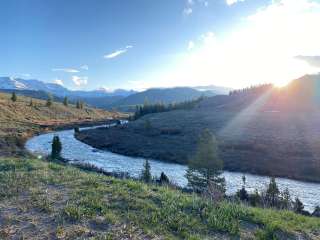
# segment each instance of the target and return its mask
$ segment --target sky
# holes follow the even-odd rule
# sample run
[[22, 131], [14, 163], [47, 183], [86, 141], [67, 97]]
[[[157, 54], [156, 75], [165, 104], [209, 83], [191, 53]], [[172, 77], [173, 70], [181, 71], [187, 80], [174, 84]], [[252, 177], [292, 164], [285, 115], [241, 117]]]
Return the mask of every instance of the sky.
[[100, 88], [111, 89], [121, 88], [132, 89], [143, 89], [153, 87], [191, 86], [215, 85], [236, 88], [240, 88], [263, 83], [272, 83], [281, 86], [305, 74], [320, 73], [320, 0], [134, 0], [2, 0], [0, 4], [0, 76], [8, 76], [42, 80], [46, 82], [55, 82], [71, 89], [91, 90]]

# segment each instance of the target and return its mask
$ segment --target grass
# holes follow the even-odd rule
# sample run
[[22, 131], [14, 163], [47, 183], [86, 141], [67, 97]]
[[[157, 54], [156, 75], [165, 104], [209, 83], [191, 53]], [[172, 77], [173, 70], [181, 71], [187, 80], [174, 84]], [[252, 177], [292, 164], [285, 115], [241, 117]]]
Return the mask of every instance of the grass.
[[[58, 238], [65, 239], [85, 238], [90, 239], [216, 239], [226, 238], [277, 239], [284, 235], [286, 240], [292, 236], [305, 235], [313, 239], [319, 238], [320, 219], [297, 215], [291, 212], [254, 208], [230, 202], [215, 203], [209, 202], [195, 195], [183, 193], [177, 190], [154, 185], [149, 185], [133, 180], [122, 180], [87, 171], [81, 170], [76, 167], [33, 159], [11, 158], [1, 158], [0, 163], [0, 224], [0, 238], [10, 238], [22, 234], [27, 239], [41, 239], [53, 235]], [[28, 228], [30, 224], [36, 225]], [[13, 229], [10, 233], [9, 229]]]
[[60, 126], [80, 123], [83, 122], [92, 122], [115, 118], [124, 117], [125, 115], [120, 113], [104, 111], [104, 110], [87, 107], [83, 109], [78, 109], [73, 105], [64, 106], [63, 104], [54, 102], [50, 107], [46, 106], [46, 101], [36, 99], [32, 99], [34, 105], [30, 106], [30, 98], [21, 96], [18, 96], [16, 102], [12, 102], [10, 99], [11, 95], [9, 94], [0, 93], [0, 155], [10, 156], [14, 153], [22, 150], [24, 144], [24, 140], [33, 135], [55, 127]]

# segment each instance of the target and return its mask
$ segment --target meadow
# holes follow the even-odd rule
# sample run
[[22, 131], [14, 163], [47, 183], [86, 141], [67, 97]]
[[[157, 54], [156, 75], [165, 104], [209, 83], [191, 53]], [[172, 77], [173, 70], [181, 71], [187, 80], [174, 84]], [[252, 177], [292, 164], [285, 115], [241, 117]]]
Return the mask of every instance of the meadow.
[[17, 238], [40, 239], [48, 238], [67, 239], [240, 239], [303, 239], [318, 239], [320, 234], [320, 219], [298, 215], [292, 212], [250, 207], [239, 203], [224, 201], [219, 203], [210, 201], [193, 194], [184, 193], [176, 189], [152, 184], [148, 185], [136, 180], [124, 179], [118, 179], [93, 172], [82, 170], [74, 166], [30, 158], [0, 158], [0, 238], [7, 239]]

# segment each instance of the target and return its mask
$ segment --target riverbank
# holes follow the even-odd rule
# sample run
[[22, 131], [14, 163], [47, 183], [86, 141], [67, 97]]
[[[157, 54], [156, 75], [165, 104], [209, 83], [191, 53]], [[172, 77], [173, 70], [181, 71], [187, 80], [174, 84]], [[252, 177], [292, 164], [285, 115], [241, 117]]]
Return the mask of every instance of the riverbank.
[[11, 101], [9, 94], [1, 94], [0, 95], [0, 156], [12, 156], [25, 155], [24, 146], [26, 140], [31, 137], [42, 133], [50, 131], [76, 127], [77, 126], [90, 126], [104, 123], [109, 120], [128, 117], [124, 114], [115, 112], [109, 112], [102, 110], [86, 107], [82, 109], [78, 109], [73, 105], [64, 106], [63, 104], [54, 102], [51, 106], [46, 106], [46, 101], [34, 99], [32, 99], [32, 105], [30, 98], [19, 96], [16, 102]]
[[320, 219], [297, 215], [291, 212], [253, 208], [226, 202], [212, 204], [198, 197], [165, 187], [144, 184], [133, 180], [121, 180], [91, 172], [80, 170], [74, 167], [34, 159], [12, 158], [8, 159], [0, 158], [1, 197], [0, 210], [0, 237], [6, 239], [18, 238], [33, 239], [55, 238], [62, 239], [84, 238], [89, 239], [231, 239], [239, 237], [243, 239], [270, 239], [274, 237], [280, 239], [317, 239], [320, 235]]
[[183, 110], [147, 115], [127, 125], [108, 129], [102, 128], [82, 131], [76, 135], [77, 139], [96, 148], [127, 156], [153, 159], [182, 164], [186, 164], [196, 149], [199, 133], [206, 128], [212, 131], [216, 136], [219, 142], [219, 154], [224, 162], [224, 169], [229, 171], [244, 172], [261, 175], [280, 177], [313, 182], [320, 182], [320, 165], [318, 160], [320, 143], [317, 139], [320, 128], [317, 122], [320, 118], [320, 114], [316, 111], [307, 120], [302, 113], [287, 112], [283, 113], [279, 112], [275, 113], [263, 112], [244, 114], [240, 118], [235, 111], [224, 111], [203, 107], [198, 107], [192, 110]]

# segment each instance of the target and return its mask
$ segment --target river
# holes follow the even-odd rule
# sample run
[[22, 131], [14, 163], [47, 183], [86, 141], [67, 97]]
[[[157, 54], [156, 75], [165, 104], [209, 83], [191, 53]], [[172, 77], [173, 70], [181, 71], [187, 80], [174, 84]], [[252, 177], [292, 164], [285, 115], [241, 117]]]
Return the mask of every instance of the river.
[[[96, 166], [110, 172], [126, 172], [135, 178], [139, 175], [146, 159], [129, 157], [109, 152], [96, 149], [77, 140], [74, 136], [74, 130], [64, 130], [40, 135], [32, 138], [27, 141], [25, 146], [28, 151], [40, 157], [50, 154], [53, 135], [58, 135], [63, 146], [62, 157], [69, 160], [72, 163], [88, 163]], [[304, 204], [306, 210], [312, 212], [315, 206], [320, 204], [320, 184], [293, 180], [284, 178], [276, 178], [280, 190], [288, 188], [293, 198], [298, 197]], [[153, 176], [160, 176], [161, 172], [164, 172], [174, 184], [181, 186], [186, 186], [187, 182], [185, 175], [187, 168], [185, 165], [173, 164], [154, 160], [150, 160], [151, 170]], [[244, 173], [236, 172], [231, 172], [225, 171], [223, 174], [226, 180], [227, 194], [234, 194], [242, 185], [242, 177]], [[250, 174], [245, 173], [246, 179], [246, 189], [251, 192], [256, 189], [260, 190], [265, 189], [269, 181], [269, 177]]]

